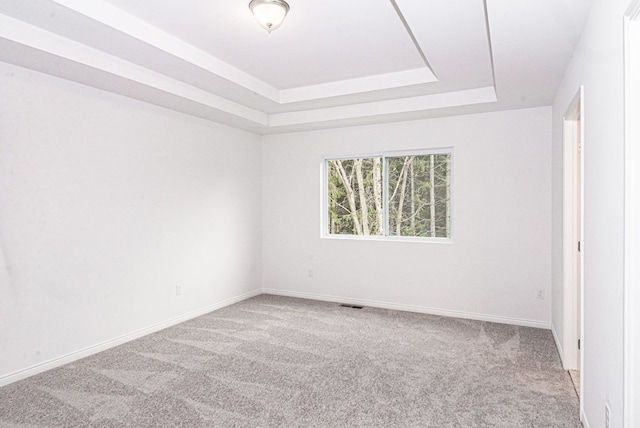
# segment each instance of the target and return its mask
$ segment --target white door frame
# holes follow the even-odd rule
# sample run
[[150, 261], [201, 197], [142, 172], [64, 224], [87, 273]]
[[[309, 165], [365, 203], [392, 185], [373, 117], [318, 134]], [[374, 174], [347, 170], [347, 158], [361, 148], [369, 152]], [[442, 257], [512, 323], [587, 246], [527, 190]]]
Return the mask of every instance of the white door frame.
[[[583, 180], [584, 174], [584, 88], [582, 86], [569, 105], [563, 118], [563, 183], [563, 321], [563, 367], [568, 370], [581, 370], [582, 362], [578, 356], [584, 353], [578, 353], [578, 322], [582, 326], [583, 305], [578, 315], [578, 287], [580, 287], [580, 296], [584, 296], [583, 274], [577, 275], [578, 267], [583, 270], [584, 234], [577, 231], [577, 215], [583, 216], [584, 192]], [[579, 137], [582, 141], [581, 166], [578, 170], [576, 151], [576, 143]], [[578, 235], [582, 236], [582, 251], [578, 252]], [[581, 408], [583, 395], [581, 390], [580, 396]], [[579, 136], [577, 125], [578, 120], [580, 124]], [[579, 221], [583, 229], [584, 221]], [[580, 188], [581, 196], [576, 192]], [[580, 170], [580, 178], [576, 177]], [[578, 206], [578, 199], [582, 207]], [[579, 328], [582, 335], [583, 328]], [[580, 382], [582, 390], [583, 382]], [[579, 280], [580, 284], [576, 285]]]
[[625, 51], [625, 197], [624, 302], [624, 427], [630, 428], [640, 426], [640, 366], [640, 270], [637, 265], [640, 257], [640, 173], [638, 165], [640, 165], [640, 125], [638, 121], [640, 114], [640, 82], [637, 77], [640, 73], [640, 0], [633, 0], [625, 14], [624, 25]]

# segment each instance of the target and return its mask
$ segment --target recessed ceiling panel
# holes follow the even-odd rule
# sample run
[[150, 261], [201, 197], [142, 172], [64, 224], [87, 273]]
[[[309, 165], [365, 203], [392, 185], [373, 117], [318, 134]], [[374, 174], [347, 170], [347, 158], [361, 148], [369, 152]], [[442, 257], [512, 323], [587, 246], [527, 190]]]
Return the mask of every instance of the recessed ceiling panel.
[[588, 16], [589, 6], [592, 0], [538, 0], [523, 8], [507, 0], [487, 0], [489, 9], [501, 12], [492, 17], [491, 22], [496, 68], [496, 78], [500, 83], [497, 89], [501, 98], [512, 105], [522, 108], [537, 104], [551, 104], [564, 74], [567, 62], [580, 38], [580, 32]]
[[425, 64], [389, 0], [368, 0], [364, 2], [333, 0], [316, 1], [300, 0], [288, 0], [291, 9], [282, 27], [270, 34], [257, 25], [248, 7], [248, 0], [158, 0], [150, 3], [137, 0], [107, 0], [113, 5], [258, 78], [280, 89], [285, 89], [421, 68]]
[[285, 132], [504, 109], [550, 105], [593, 0], [541, 0], [534, 2], [505, 0], [369, 0], [364, 2], [288, 0], [292, 9], [283, 26], [270, 35], [255, 22], [245, 0], [0, 0], [0, 60], [89, 85], [203, 118], [262, 133]]
[[493, 84], [493, 68], [490, 47], [490, 37], [485, 7], [483, 0], [420, 0], [395, 0], [416, 39], [427, 57], [436, 76], [442, 81], [458, 82], [459, 86], [484, 86]]

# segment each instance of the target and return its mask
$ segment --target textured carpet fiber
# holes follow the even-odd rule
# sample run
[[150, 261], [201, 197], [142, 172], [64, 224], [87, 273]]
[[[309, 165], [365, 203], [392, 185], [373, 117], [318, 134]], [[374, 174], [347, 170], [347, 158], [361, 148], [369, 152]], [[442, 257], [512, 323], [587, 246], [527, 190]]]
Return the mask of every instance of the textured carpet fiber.
[[325, 302], [262, 295], [0, 389], [0, 427], [10, 427], [448, 427], [580, 427], [577, 398], [568, 373], [561, 368], [550, 332], [545, 330], [371, 308], [353, 309]]

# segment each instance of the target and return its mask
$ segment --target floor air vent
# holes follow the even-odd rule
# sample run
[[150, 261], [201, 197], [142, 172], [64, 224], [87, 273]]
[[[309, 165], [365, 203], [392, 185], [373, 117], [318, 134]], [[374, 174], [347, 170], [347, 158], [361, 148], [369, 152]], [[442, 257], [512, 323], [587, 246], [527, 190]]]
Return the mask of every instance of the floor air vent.
[[340, 307], [342, 307], [356, 309], [362, 309], [363, 307], [363, 306], [347, 304], [340, 304]]

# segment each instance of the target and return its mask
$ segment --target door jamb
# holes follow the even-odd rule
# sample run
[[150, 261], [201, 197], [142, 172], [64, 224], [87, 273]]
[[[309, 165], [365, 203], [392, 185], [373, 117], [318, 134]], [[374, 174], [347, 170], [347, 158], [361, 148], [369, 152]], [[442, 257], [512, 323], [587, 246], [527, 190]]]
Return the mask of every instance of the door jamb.
[[[577, 195], [576, 189], [578, 184], [576, 174], [577, 170], [576, 157], [576, 121], [580, 116], [581, 160], [582, 165], [580, 179], [581, 205], [584, 206], [584, 88], [582, 85], [569, 105], [563, 118], [563, 169], [564, 173], [563, 200], [563, 346], [564, 356], [563, 365], [565, 369], [581, 369], [583, 361], [578, 361], [578, 350], [577, 323], [583, 320], [584, 306], [582, 305], [580, 320], [578, 320], [577, 307], [577, 299], [576, 274], [578, 263], [584, 259], [584, 235], [581, 230], [581, 251], [578, 253], [578, 234], [576, 230], [576, 218], [578, 214]], [[580, 282], [581, 296], [584, 296], [583, 289], [584, 275], [580, 274]], [[581, 412], [582, 410], [582, 390], [580, 394]], [[580, 208], [580, 213], [584, 218], [584, 210]], [[581, 221], [581, 228], [584, 228], [584, 221]], [[581, 269], [584, 270], [583, 263], [580, 263]], [[581, 344], [585, 344], [581, 337]]]

